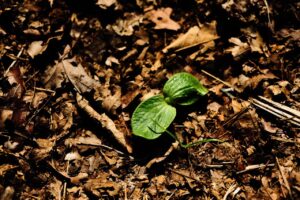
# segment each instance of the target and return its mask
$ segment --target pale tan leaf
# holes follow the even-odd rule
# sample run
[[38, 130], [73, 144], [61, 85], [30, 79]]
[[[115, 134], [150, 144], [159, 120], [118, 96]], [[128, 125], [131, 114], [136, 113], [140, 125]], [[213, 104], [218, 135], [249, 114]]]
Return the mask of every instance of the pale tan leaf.
[[41, 54], [47, 49], [48, 45], [49, 44], [44, 44], [44, 42], [42, 41], [35, 41], [31, 43], [28, 48], [27, 52], [31, 58], [33, 58], [37, 55]]
[[117, 0], [98, 0], [96, 4], [97, 5], [101, 8], [104, 9], [106, 9], [117, 3]]
[[218, 38], [218, 36], [216, 30], [216, 21], [212, 21], [209, 25], [200, 28], [197, 26], [191, 27], [186, 33], [180, 36], [174, 41], [162, 50], [166, 54], [169, 50], [174, 49], [179, 49], [191, 46], [202, 44], [209, 42]]
[[154, 23], [155, 23], [155, 25], [154, 29], [165, 29], [172, 30], [176, 31], [176, 30], [180, 29], [180, 25], [176, 22], [170, 18], [170, 16], [172, 12], [172, 8], [168, 7], [167, 8], [163, 8], [156, 10], [148, 11], [150, 12], [146, 13], [146, 17]]

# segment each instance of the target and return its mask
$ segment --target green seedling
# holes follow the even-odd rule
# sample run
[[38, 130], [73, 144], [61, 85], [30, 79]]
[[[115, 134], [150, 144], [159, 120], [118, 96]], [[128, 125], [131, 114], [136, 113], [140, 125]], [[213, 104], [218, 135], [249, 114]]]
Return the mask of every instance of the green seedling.
[[[200, 97], [208, 93], [208, 90], [203, 86], [200, 83], [195, 77], [188, 73], [182, 72], [183, 73], [178, 73], [171, 77], [165, 84], [163, 88], [163, 94], [157, 95], [150, 98], [140, 103], [135, 110], [131, 119], [131, 123], [133, 134], [142, 137], [146, 139], [151, 140], [155, 139], [159, 137], [164, 133], [168, 134], [176, 140], [178, 140], [174, 134], [167, 130], [167, 129], [172, 123], [176, 116], [176, 110], [175, 106], [186, 106], [194, 104]], [[220, 141], [213, 139], [204, 139], [206, 140], [201, 140], [194, 143], [186, 144], [180, 143], [182, 147], [188, 147], [196, 145], [203, 142]]]

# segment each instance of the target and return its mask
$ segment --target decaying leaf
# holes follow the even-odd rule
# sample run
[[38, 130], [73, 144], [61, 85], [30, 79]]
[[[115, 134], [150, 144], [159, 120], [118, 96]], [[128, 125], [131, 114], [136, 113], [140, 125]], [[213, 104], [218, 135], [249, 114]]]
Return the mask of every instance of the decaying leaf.
[[27, 52], [30, 57], [33, 58], [38, 55], [41, 54], [47, 50], [49, 42], [54, 39], [61, 40], [62, 36], [63, 35], [59, 35], [57, 36], [51, 37], [46, 40], [48, 41], [44, 41], [46, 42], [40, 40], [38, 41], [33, 41], [28, 47]]
[[54, 198], [57, 197], [61, 196], [62, 184], [62, 182], [58, 180], [55, 177], [52, 182], [51, 182], [49, 186], [48, 186], [51, 193], [51, 194]]
[[47, 48], [48, 47], [46, 43], [45, 45], [43, 41], [35, 41], [31, 43], [28, 48], [27, 53], [32, 57], [30, 58], [34, 58], [37, 55], [42, 54]]
[[239, 56], [243, 54], [249, 50], [250, 50], [250, 49], [249, 45], [245, 42], [243, 42], [238, 38], [231, 38], [230, 37], [229, 42], [235, 45], [234, 47], [231, 47], [226, 50], [225, 51], [225, 52], [229, 52], [231, 53], [233, 57], [235, 57]]
[[49, 96], [44, 92], [35, 92], [31, 90], [30, 90], [26, 91], [26, 92], [23, 98], [23, 100], [27, 103], [28, 103], [34, 108], [38, 108], [39, 106], [43, 101], [43, 100], [47, 98]]
[[105, 9], [106, 9], [112, 6], [113, 4], [114, 6], [117, 2], [117, 0], [97, 0], [96, 6], [97, 4], [100, 8]]
[[216, 30], [216, 21], [212, 21], [211, 23], [207, 25], [200, 28], [197, 26], [192, 27], [184, 34], [180, 36], [174, 41], [162, 50], [165, 53], [172, 49], [173, 50], [185, 48], [202, 44], [212, 41], [218, 38], [218, 36]]
[[20, 68], [16, 66], [10, 68], [8, 72], [5, 77], [7, 78], [7, 80], [12, 87], [11, 88], [9, 91], [9, 95], [10, 97], [14, 97], [21, 98], [23, 95], [25, 91], [25, 87], [23, 79], [23, 74]]
[[7, 120], [11, 120], [13, 116], [13, 113], [14, 111], [10, 109], [4, 109], [0, 110], [0, 128], [4, 128], [5, 126], [6, 119]]
[[250, 47], [252, 52], [257, 52], [262, 54], [264, 51], [265, 44], [262, 37], [258, 31], [254, 31], [254, 30], [250, 28], [245, 28], [247, 29], [242, 29], [242, 32], [248, 36], [248, 43]]
[[83, 93], [91, 91], [92, 89], [96, 89], [100, 87], [100, 83], [90, 77], [86, 72], [83, 67], [80, 63], [78, 65], [75, 58], [71, 59], [67, 59], [60, 62], [56, 63], [56, 65], [52, 67], [48, 67], [48, 68], [45, 73], [44, 83], [45, 83], [46, 88], [50, 88], [48, 89], [55, 88], [60, 88], [62, 85], [63, 81], [68, 80], [70, 81], [79, 92]]
[[165, 29], [172, 30], [176, 31], [176, 30], [180, 29], [180, 25], [176, 22], [171, 19], [170, 16], [172, 12], [172, 8], [168, 7], [167, 8], [163, 8], [156, 10], [149, 11], [145, 16], [154, 23], [155, 23], [156, 27], [155, 25], [154, 29]]
[[69, 138], [65, 140], [65, 145], [70, 146], [85, 145], [98, 146], [102, 144], [101, 140], [96, 137], [97, 136], [93, 134], [89, 131], [86, 131], [87, 136], [81, 136], [74, 138]]
[[133, 35], [134, 31], [134, 27], [138, 26], [141, 22], [142, 20], [142, 16], [134, 14], [135, 13], [129, 13], [125, 14], [125, 19], [117, 19], [117, 20], [114, 25], [109, 25], [108, 28], [110, 28], [118, 34], [118, 35], [123, 36], [129, 36]]
[[44, 158], [48, 157], [50, 152], [51, 152], [54, 145], [53, 139], [52, 142], [50, 138], [48, 139], [44, 139], [38, 138], [40, 139], [36, 139], [37, 145], [38, 143], [39, 148], [35, 148], [32, 152], [32, 154], [35, 158], [35, 159], [39, 161], [44, 159]]
[[118, 194], [121, 188], [121, 186], [119, 183], [112, 181], [105, 180], [104, 178], [96, 178], [94, 179], [89, 179], [84, 186], [87, 190], [91, 192], [98, 197], [100, 197], [104, 194], [106, 193], [110, 195], [110, 196], [114, 196]]
[[120, 132], [116, 127], [116, 126], [112, 120], [104, 113], [100, 114], [91, 107], [86, 99], [84, 99], [81, 95], [77, 93], [76, 99], [78, 104], [81, 109], [85, 110], [90, 117], [98, 121], [102, 126], [104, 128], [111, 132], [117, 141], [123, 146], [127, 149], [127, 151], [131, 153], [132, 152], [132, 148], [126, 141], [124, 133]]
[[4, 174], [8, 171], [17, 167], [17, 166], [9, 164], [3, 164], [1, 165], [0, 166], [0, 176], [4, 176]]

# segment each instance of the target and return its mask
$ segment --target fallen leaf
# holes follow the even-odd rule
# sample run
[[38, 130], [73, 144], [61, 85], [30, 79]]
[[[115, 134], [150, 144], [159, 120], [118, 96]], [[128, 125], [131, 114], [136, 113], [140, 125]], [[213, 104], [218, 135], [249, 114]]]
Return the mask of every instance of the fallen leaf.
[[231, 53], [233, 57], [235, 57], [239, 56], [243, 54], [249, 50], [250, 50], [250, 48], [248, 44], [244, 42], [243, 42], [238, 38], [230, 38], [228, 41], [236, 46], [232, 47], [231, 47], [225, 50], [225, 52], [229, 52]]
[[262, 117], [261, 122], [263, 126], [264, 130], [270, 133], [276, 133], [279, 129], [279, 128], [272, 126], [271, 122], [269, 122], [265, 121]]
[[257, 52], [261, 54], [263, 53], [263, 51], [265, 44], [262, 37], [261, 36], [259, 32], [254, 30], [251, 28], [246, 28], [241, 30], [244, 34], [248, 36], [247, 39], [248, 39], [248, 43], [250, 47], [252, 52]]
[[87, 190], [91, 192], [95, 195], [100, 198], [104, 194], [106, 193], [110, 195], [111, 196], [116, 196], [119, 192], [121, 188], [121, 185], [118, 183], [114, 181], [111, 181], [105, 180], [102, 178], [96, 178], [94, 179], [89, 179], [84, 185], [84, 186]]
[[213, 102], [207, 105], [207, 109], [210, 113], [211, 117], [212, 117], [219, 114], [219, 110], [222, 106], [218, 103], [217, 102]]
[[91, 91], [92, 89], [96, 89], [101, 87], [100, 83], [90, 77], [89, 76], [86, 72], [83, 67], [80, 63], [77, 63], [75, 58], [71, 59], [67, 59], [60, 62], [57, 62], [55, 66], [51, 67], [50, 67], [46, 70], [45, 75], [44, 81], [46, 88], [50, 89], [52, 88], [56, 89], [61, 87], [62, 82], [66, 80], [66, 79], [70, 81], [79, 92], [83, 93]]
[[117, 3], [117, 0], [97, 0], [96, 6], [97, 4], [100, 8], [105, 9], [106, 9]]
[[23, 74], [20, 68], [16, 66], [10, 68], [8, 72], [5, 76], [7, 79], [7, 80], [12, 87], [10, 88], [9, 93], [8, 95], [11, 97], [15, 97], [20, 98], [22, 97], [25, 91], [25, 86], [23, 78]]
[[194, 46], [212, 41], [218, 38], [218, 36], [216, 30], [216, 21], [212, 21], [211, 23], [207, 25], [200, 28], [197, 26], [192, 27], [184, 34], [180, 36], [174, 41], [162, 50], [165, 53], [172, 49], [174, 50], [179, 49], [185, 48], [190, 46]]
[[172, 12], [172, 8], [168, 7], [167, 8], [163, 8], [156, 10], [154, 10], [147, 12], [145, 16], [154, 23], [155, 23], [155, 25], [154, 29], [162, 29], [173, 30], [175, 31], [180, 29], [180, 25], [176, 22], [171, 19], [170, 16]]
[[36, 140], [37, 145], [38, 143], [39, 148], [36, 148], [31, 152], [34, 158], [38, 161], [39, 161], [49, 156], [50, 151], [51, 152], [54, 145], [54, 142], [49, 139], [43, 139], [39, 138], [37, 139]]
[[6, 119], [7, 120], [11, 120], [13, 116], [13, 112], [15, 111], [8, 109], [1, 109], [0, 112], [0, 127], [2, 130], [5, 126]]
[[68, 153], [65, 155], [64, 161], [65, 160], [69, 161], [76, 160], [80, 160], [81, 158], [80, 154], [76, 151]]
[[82, 109], [93, 119], [97, 120], [102, 126], [104, 128], [112, 133], [114, 137], [122, 146], [126, 148], [129, 153], [133, 152], [132, 151], [132, 148], [126, 140], [124, 133], [122, 132], [118, 129], [117, 128], [114, 122], [104, 113], [100, 114], [96, 111], [90, 106], [88, 101], [81, 96], [78, 92], [76, 98], [78, 106]]
[[10, 164], [3, 164], [1, 165], [0, 166], [0, 176], [3, 177], [4, 177], [5, 173], [10, 170], [13, 169], [17, 168], [18, 167]]
[[121, 36], [129, 36], [133, 35], [134, 31], [134, 27], [139, 26], [139, 25], [142, 21], [142, 16], [138, 15], [137, 15], [134, 13], [124, 13], [125, 19], [117, 19], [115, 23], [106, 27], [109, 29], [111, 29], [116, 33]]
[[43, 101], [43, 100], [47, 98], [49, 96], [44, 92], [35, 92], [32, 90], [27, 90], [23, 98], [23, 102], [24, 100], [25, 102], [30, 104], [33, 108], [38, 108], [39, 106]]
[[48, 186], [52, 196], [54, 197], [52, 198], [55, 198], [61, 195], [62, 184], [63, 183], [55, 178], [53, 178], [53, 180]]
[[33, 58], [37, 55], [41, 54], [47, 49], [48, 45], [46, 43], [45, 45], [43, 41], [35, 41], [31, 43], [28, 48], [27, 53], [31, 56], [29, 57]]

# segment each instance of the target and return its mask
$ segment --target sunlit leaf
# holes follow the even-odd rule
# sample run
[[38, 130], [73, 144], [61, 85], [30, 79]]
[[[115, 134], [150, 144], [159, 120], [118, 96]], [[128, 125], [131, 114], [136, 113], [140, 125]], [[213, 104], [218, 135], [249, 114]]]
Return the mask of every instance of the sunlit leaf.
[[166, 103], [162, 95], [156, 95], [146, 100], [139, 104], [139, 105], [135, 110], [132, 117], [131, 121], [132, 131], [133, 129], [133, 134], [147, 139], [155, 139], [159, 137], [170, 125], [174, 119], [176, 115], [176, 109], [172, 106]]
[[205, 95], [208, 91], [195, 77], [188, 73], [182, 72], [183, 73], [178, 73], [173, 76], [168, 80], [164, 86], [163, 91], [163, 93], [165, 97], [166, 102], [173, 105], [175, 104], [182, 105], [190, 105], [194, 103], [198, 100], [200, 95]]

